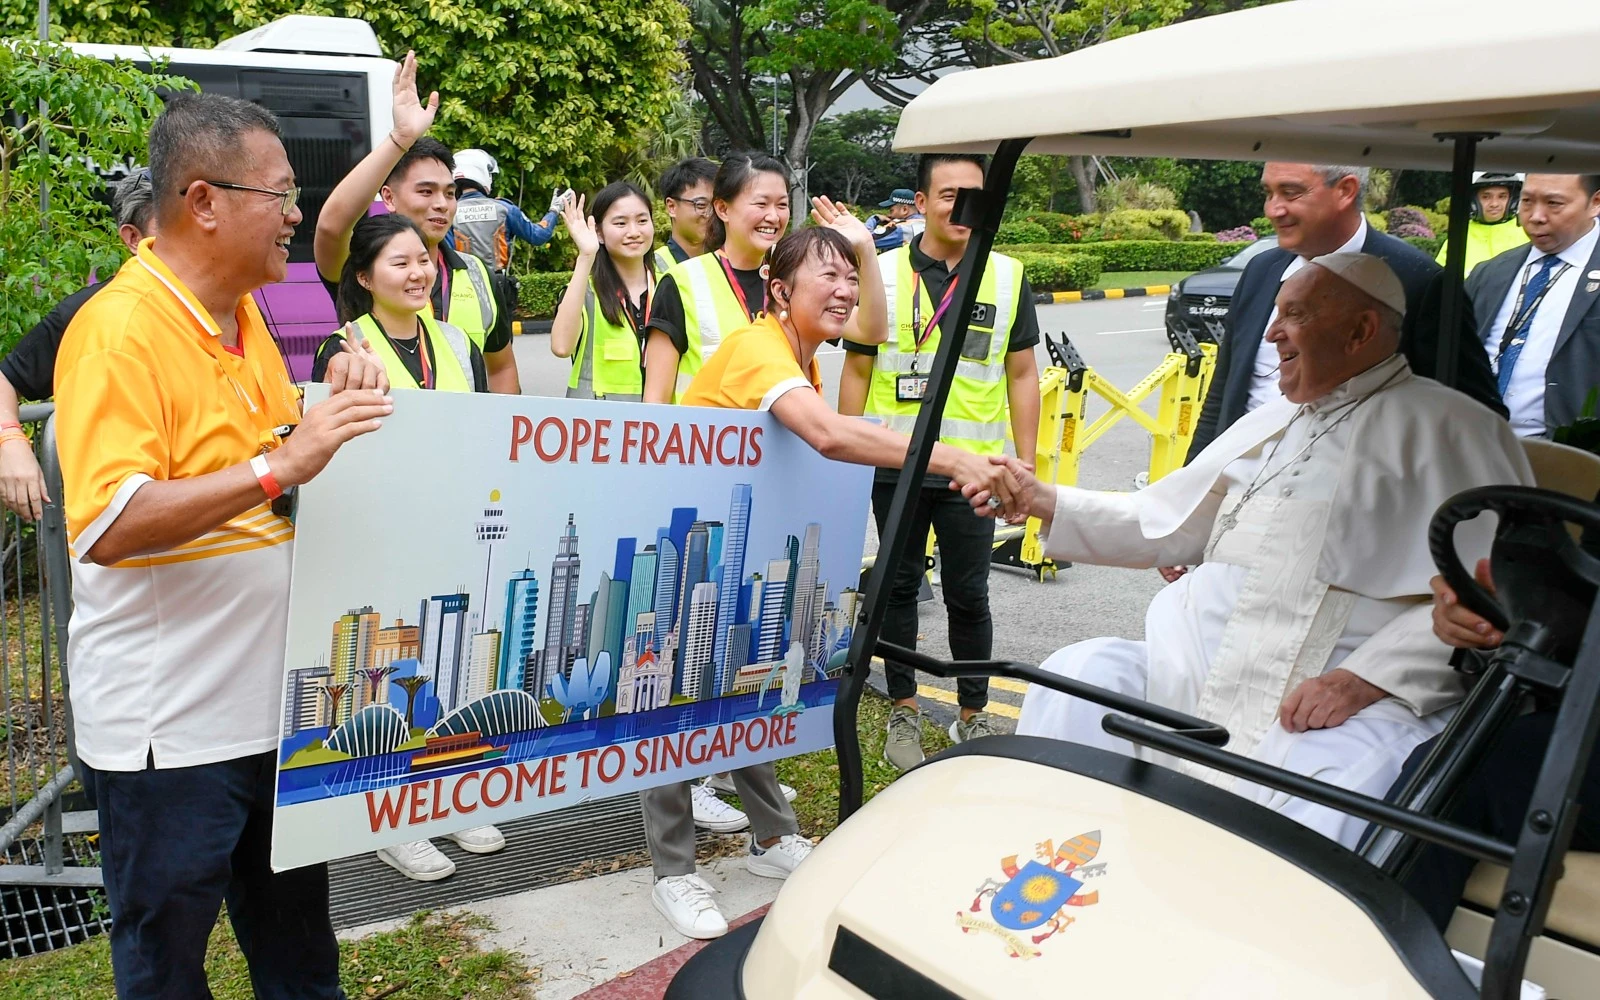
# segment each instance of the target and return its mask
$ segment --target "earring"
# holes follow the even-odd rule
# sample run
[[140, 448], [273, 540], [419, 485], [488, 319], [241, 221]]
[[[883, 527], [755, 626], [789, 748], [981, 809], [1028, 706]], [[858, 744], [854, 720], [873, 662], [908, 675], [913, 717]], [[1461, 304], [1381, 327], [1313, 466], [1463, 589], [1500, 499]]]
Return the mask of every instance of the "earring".
[[789, 317], [789, 313], [787, 309], [782, 309], [784, 310], [780, 310], [779, 317], [780, 321], [786, 321]]

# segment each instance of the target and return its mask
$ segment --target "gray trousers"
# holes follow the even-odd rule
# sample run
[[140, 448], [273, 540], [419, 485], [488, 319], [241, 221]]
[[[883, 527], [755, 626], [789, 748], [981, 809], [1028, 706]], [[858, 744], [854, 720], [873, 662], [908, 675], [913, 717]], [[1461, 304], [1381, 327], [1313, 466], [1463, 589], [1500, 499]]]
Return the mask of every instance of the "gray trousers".
[[[648, 845], [656, 878], [695, 873], [695, 837], [690, 782], [680, 782], [656, 787], [640, 793]], [[798, 833], [797, 821], [790, 805], [783, 796], [772, 764], [766, 763], [732, 771], [731, 776], [751, 825], [751, 832], [757, 842]]]

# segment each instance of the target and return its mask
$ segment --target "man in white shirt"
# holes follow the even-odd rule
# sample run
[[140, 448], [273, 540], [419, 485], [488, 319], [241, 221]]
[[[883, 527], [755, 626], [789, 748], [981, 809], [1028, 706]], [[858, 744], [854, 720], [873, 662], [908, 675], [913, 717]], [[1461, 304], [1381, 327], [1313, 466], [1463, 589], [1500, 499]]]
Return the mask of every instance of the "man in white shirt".
[[[1437, 732], [1463, 691], [1446, 647], [1431, 634], [1429, 520], [1442, 502], [1464, 489], [1498, 483], [1532, 484], [1523, 451], [1500, 415], [1413, 372], [1397, 349], [1406, 295], [1392, 269], [1375, 255], [1342, 253], [1315, 258], [1281, 288], [1268, 340], [1274, 347], [1282, 396], [1247, 413], [1183, 469], [1132, 495], [1037, 484], [1020, 464], [1012, 469], [1028, 485], [1028, 513], [1048, 523], [1044, 552], [1052, 558], [1129, 568], [1200, 563], [1192, 572], [1158, 594], [1147, 611], [1146, 639], [1094, 638], [1060, 650], [1045, 662], [1044, 669], [1224, 725], [1234, 752], [1367, 794], [1384, 795], [1414, 747]], [[1130, 754], [1134, 748], [1100, 728], [1106, 708], [1036, 686], [1026, 696], [1017, 730]], [[1353, 848], [1366, 823], [1186, 762], [1180, 768], [1259, 802]]]
[[1600, 175], [1529, 174], [1524, 185], [1519, 214], [1531, 243], [1503, 253], [1475, 269], [1466, 286], [1480, 324], [1479, 335], [1495, 368], [1499, 388], [1510, 411], [1513, 429], [1519, 436], [1546, 436], [1580, 416], [1589, 393], [1600, 383], [1600, 229], [1595, 221], [1600, 212]]

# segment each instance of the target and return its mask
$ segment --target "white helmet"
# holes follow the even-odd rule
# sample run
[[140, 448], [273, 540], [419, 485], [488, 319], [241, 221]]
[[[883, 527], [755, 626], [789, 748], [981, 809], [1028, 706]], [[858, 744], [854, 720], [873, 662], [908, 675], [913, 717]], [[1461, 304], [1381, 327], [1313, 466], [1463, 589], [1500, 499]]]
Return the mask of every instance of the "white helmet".
[[499, 172], [498, 162], [490, 155], [482, 149], [470, 148], [454, 153], [455, 165], [454, 176], [457, 180], [467, 180], [480, 185], [486, 194], [491, 193], [493, 176]]

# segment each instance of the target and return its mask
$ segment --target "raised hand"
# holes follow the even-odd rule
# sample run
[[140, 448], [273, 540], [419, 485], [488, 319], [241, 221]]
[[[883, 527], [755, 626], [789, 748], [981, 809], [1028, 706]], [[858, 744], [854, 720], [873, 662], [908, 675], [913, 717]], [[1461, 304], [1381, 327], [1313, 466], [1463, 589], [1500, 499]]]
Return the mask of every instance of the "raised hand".
[[567, 199], [562, 209], [563, 222], [580, 255], [591, 258], [598, 253], [600, 243], [594, 219], [584, 214], [585, 202], [584, 196], [581, 195]]
[[421, 102], [416, 82], [416, 59], [414, 51], [408, 51], [395, 74], [393, 82], [393, 128], [392, 133], [397, 144], [407, 149], [432, 126], [439, 105], [439, 94], [432, 91], [426, 106]]
[[827, 196], [819, 196], [812, 199], [812, 218], [819, 225], [834, 229], [846, 237], [858, 252], [873, 253], [875, 249], [872, 235], [863, 222], [837, 205]]

